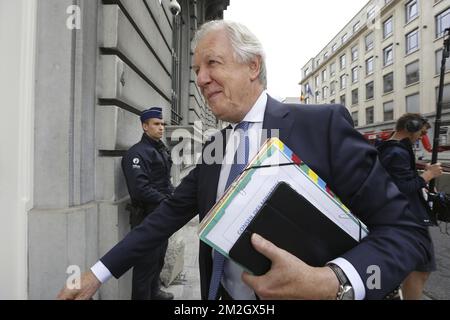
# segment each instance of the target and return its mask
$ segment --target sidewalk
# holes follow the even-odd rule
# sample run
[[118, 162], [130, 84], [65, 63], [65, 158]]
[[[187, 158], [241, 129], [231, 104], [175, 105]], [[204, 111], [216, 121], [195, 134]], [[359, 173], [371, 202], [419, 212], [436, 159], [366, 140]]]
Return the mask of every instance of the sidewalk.
[[201, 295], [200, 292], [200, 282], [198, 260], [199, 239], [197, 234], [198, 228], [198, 217], [196, 217], [187, 224], [180, 230], [181, 236], [185, 243], [184, 262], [184, 266], [183, 270], [169, 287], [163, 290], [173, 293], [175, 297], [174, 300], [200, 300]]

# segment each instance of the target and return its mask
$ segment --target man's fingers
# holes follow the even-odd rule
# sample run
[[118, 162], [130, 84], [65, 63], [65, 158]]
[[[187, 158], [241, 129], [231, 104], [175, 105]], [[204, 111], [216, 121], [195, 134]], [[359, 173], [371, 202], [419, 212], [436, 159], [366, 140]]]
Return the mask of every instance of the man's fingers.
[[261, 293], [261, 285], [262, 281], [260, 280], [261, 276], [255, 276], [248, 273], [244, 271], [241, 277], [242, 281], [255, 291], [255, 292], [261, 299], [262, 294]]
[[73, 300], [75, 297], [75, 292], [66, 288], [63, 288], [59, 293], [57, 297], [58, 300]]
[[255, 249], [262, 254], [268, 258], [272, 261], [274, 261], [280, 254], [280, 249], [274, 245], [274, 244], [255, 233], [254, 233], [251, 238], [252, 244]]

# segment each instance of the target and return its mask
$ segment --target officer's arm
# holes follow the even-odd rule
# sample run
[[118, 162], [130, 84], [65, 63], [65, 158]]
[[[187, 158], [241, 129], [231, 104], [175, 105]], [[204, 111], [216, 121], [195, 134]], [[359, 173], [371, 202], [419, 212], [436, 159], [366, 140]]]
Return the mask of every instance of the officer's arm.
[[166, 195], [153, 188], [151, 183], [150, 178], [151, 169], [144, 167], [142, 158], [138, 155], [127, 155], [123, 158], [122, 162], [122, 166], [127, 183], [129, 192], [132, 199], [147, 203], [158, 203], [165, 199]]

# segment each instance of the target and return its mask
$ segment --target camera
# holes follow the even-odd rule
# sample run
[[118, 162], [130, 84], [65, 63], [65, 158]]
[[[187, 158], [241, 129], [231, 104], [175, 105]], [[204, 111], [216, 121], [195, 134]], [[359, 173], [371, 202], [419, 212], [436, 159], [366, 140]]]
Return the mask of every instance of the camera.
[[170, 10], [172, 14], [176, 16], [177, 15], [181, 12], [181, 7], [179, 3], [175, 0], [170, 0], [169, 7]]

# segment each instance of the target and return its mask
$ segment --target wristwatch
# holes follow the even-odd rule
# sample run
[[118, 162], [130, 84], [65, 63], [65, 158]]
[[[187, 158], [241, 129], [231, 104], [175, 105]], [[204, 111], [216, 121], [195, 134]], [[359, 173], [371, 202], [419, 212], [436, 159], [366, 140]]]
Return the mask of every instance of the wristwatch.
[[354, 300], [354, 290], [350, 282], [345, 274], [341, 268], [337, 265], [332, 263], [328, 263], [327, 265], [336, 275], [339, 282], [340, 283], [338, 292], [336, 298], [336, 300]]

